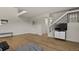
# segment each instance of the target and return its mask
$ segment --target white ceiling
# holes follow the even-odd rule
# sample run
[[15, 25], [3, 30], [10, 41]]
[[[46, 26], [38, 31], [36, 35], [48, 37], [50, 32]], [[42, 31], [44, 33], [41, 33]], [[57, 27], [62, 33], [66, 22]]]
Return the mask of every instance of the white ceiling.
[[46, 13], [51, 12], [55, 12], [65, 10], [71, 9], [73, 7], [17, 7], [18, 11], [20, 10], [24, 10], [28, 12], [22, 15], [23, 16], [28, 17], [32, 17], [40, 15]]

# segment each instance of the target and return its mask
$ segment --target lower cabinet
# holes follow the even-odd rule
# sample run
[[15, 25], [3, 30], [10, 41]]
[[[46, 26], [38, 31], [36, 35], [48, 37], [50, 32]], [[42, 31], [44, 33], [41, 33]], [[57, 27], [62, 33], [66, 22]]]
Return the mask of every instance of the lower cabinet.
[[65, 31], [55, 31], [55, 38], [64, 39], [65, 39]]

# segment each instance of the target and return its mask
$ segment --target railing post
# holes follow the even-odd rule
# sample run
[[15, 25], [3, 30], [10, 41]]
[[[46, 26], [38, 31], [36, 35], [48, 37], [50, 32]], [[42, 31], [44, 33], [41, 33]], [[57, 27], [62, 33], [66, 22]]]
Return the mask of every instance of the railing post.
[[69, 18], [69, 14], [67, 14], [67, 23], [69, 23], [70, 19]]

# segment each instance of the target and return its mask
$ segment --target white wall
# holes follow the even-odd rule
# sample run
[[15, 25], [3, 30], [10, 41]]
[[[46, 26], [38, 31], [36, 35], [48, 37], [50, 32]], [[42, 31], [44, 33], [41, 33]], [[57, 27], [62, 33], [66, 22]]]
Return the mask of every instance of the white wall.
[[68, 27], [67, 34], [67, 40], [77, 42], [79, 42], [79, 23], [68, 23]]
[[[42, 34], [42, 30], [41, 32], [42, 29], [41, 26], [41, 20], [35, 19], [37, 18], [27, 19], [23, 17], [18, 17], [24, 21], [22, 22], [25, 22], [26, 33], [32, 33], [41, 35]], [[35, 23], [36, 24], [33, 24], [33, 20]]]
[[7, 8], [0, 8], [0, 19], [4, 18], [8, 20], [9, 22], [7, 24], [3, 25], [0, 26], [0, 33], [3, 32], [1, 33], [6, 32], [13, 32], [14, 35], [22, 34], [26, 33], [30, 33], [39, 34], [41, 35], [41, 25], [38, 23], [34, 25], [33, 26], [31, 21], [30, 22], [27, 20], [31, 20], [29, 19], [26, 18], [27, 21], [25, 22], [22, 18], [18, 17], [17, 16], [17, 9], [15, 8], [5, 7]]

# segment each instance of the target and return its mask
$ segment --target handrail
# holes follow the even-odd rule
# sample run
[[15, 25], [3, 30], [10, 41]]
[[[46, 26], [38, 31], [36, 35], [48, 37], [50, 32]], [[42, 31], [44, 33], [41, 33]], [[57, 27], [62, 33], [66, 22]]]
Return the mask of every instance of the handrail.
[[66, 15], [70, 13], [77, 12], [79, 12], [79, 10], [71, 10], [73, 11], [68, 11], [61, 16], [55, 21], [50, 25], [48, 26], [50, 27], [56, 23], [60, 20]]

